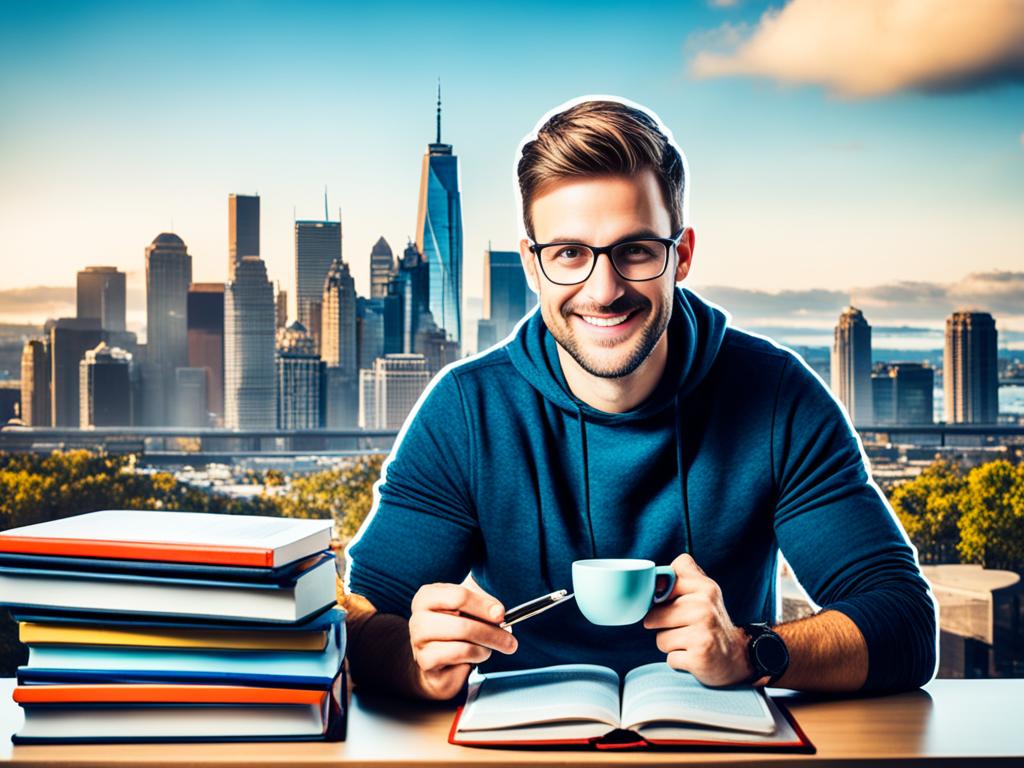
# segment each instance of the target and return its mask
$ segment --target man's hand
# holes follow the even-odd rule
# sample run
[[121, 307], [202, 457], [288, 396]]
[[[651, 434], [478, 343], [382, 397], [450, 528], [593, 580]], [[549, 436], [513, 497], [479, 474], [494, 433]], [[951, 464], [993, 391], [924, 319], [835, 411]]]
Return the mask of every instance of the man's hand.
[[424, 696], [434, 699], [449, 699], [457, 694], [465, 682], [473, 665], [486, 660], [494, 649], [510, 655], [517, 649], [517, 642], [510, 632], [497, 627], [504, 617], [504, 606], [490, 595], [457, 584], [436, 583], [422, 586], [413, 598], [409, 629], [413, 657], [417, 666], [418, 680]]
[[644, 620], [644, 627], [657, 630], [657, 647], [667, 654], [667, 662], [673, 668], [690, 672], [702, 683], [709, 686], [722, 686], [748, 680], [754, 673], [747, 651], [748, 637], [745, 631], [733, 624], [725, 608], [719, 585], [705, 574], [690, 554], [682, 554], [671, 563], [677, 577], [674, 588], [665, 602], [651, 608]]

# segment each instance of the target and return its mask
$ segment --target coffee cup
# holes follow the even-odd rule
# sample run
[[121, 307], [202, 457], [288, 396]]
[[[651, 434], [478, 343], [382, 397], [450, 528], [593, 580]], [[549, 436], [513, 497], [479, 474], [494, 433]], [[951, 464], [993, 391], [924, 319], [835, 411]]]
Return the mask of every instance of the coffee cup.
[[[652, 560], [619, 558], [615, 559], [591, 559], [574, 561], [572, 565], [572, 576], [574, 596], [579, 609], [590, 622], [597, 625], [619, 626], [632, 624], [642, 620], [653, 604], [661, 603], [667, 599], [675, 584], [676, 577], [672, 566], [657, 566]], [[655, 592], [657, 576], [667, 576], [668, 584], [661, 592]]]

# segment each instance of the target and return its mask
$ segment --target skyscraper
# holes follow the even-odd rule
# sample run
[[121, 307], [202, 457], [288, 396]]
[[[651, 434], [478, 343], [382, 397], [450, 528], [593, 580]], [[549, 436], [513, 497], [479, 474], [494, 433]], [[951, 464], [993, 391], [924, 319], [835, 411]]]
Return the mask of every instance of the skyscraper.
[[276, 318], [276, 327], [279, 331], [287, 326], [287, 312], [288, 294], [287, 290], [283, 289], [278, 285], [276, 292], [275, 306]]
[[934, 369], [920, 363], [901, 362], [888, 365], [881, 364], [872, 375], [873, 404], [874, 414], [873, 424], [881, 426], [888, 425], [906, 426], [933, 423]]
[[402, 298], [402, 352], [409, 353], [415, 352], [415, 340], [421, 323], [429, 314], [429, 270], [415, 243], [409, 241], [400, 260], [396, 279], [398, 283], [393, 290]]
[[225, 294], [225, 426], [229, 428], [274, 428], [276, 423], [275, 362], [275, 324], [274, 289], [267, 276], [264, 262], [257, 256], [246, 256], [241, 259], [236, 268], [235, 280], [228, 283]]
[[313, 337], [319, 347], [321, 336], [321, 317], [324, 286], [329, 269], [334, 261], [342, 258], [342, 242], [341, 223], [332, 221], [301, 220], [295, 222], [296, 301], [298, 321]]
[[87, 351], [95, 348], [105, 337], [98, 318], [60, 318], [50, 323], [51, 381], [51, 403], [50, 410], [53, 425], [63, 427], [80, 427], [80, 364]]
[[230, 194], [228, 201], [228, 230], [229, 252], [228, 279], [233, 281], [237, 265], [244, 256], [260, 256], [260, 198], [256, 196]]
[[126, 330], [126, 291], [125, 274], [114, 267], [92, 266], [77, 273], [77, 317], [82, 318], [92, 317], [101, 320], [101, 326], [106, 330], [121, 331]]
[[372, 248], [370, 261], [371, 271], [371, 298], [384, 298], [388, 292], [388, 285], [394, 274], [395, 270], [393, 251], [382, 235]]
[[175, 404], [174, 425], [181, 427], [205, 427], [209, 425], [208, 394], [208, 386], [209, 382], [208, 369], [204, 367], [180, 367], [175, 370]]
[[119, 347], [110, 348], [105, 342], [101, 342], [94, 348], [86, 351], [79, 365], [80, 403], [80, 427], [130, 426], [133, 422], [132, 355]]
[[192, 283], [188, 295], [188, 367], [204, 370], [206, 380], [205, 391], [207, 400], [202, 411], [214, 414], [215, 422], [221, 423], [224, 415], [224, 307], [225, 287], [224, 283]]
[[144, 369], [144, 398], [145, 424], [152, 426], [164, 426], [172, 424], [175, 411], [173, 385], [175, 368], [188, 366], [188, 334], [187, 319], [188, 293], [192, 278], [192, 259], [180, 237], [172, 233], [160, 233], [146, 249], [147, 329], [146, 358]]
[[[516, 324], [536, 302], [536, 296], [529, 288], [518, 251], [496, 251], [489, 249], [484, 252], [484, 270], [483, 317], [494, 322], [494, 332], [497, 340], [504, 339], [512, 331]], [[478, 338], [478, 348], [485, 348]]]
[[278, 331], [276, 367], [277, 387], [277, 425], [279, 429], [314, 429], [323, 426], [324, 406], [324, 364], [317, 353], [314, 339], [300, 323], [294, 322], [285, 329]]
[[360, 371], [360, 400], [359, 427], [366, 429], [399, 429], [429, 382], [430, 376], [425, 358], [417, 354], [395, 354], [376, 359], [371, 369]]
[[989, 313], [972, 311], [956, 311], [946, 320], [943, 379], [945, 420], [949, 423], [994, 423], [998, 421], [997, 332], [994, 319]]
[[50, 393], [51, 373], [49, 338], [27, 339], [23, 348], [21, 363], [21, 419], [26, 426], [51, 426], [51, 397]]
[[459, 346], [462, 338], [461, 317], [463, 257], [461, 199], [458, 159], [453, 154], [452, 145], [441, 143], [441, 112], [440, 85], [438, 85], [436, 142], [429, 144], [422, 163], [417, 223], [416, 245], [429, 270], [429, 308], [437, 325]]
[[357, 335], [358, 365], [360, 370], [373, 368], [374, 360], [384, 355], [385, 329], [384, 304], [382, 300], [357, 297], [357, 315], [356, 319]]
[[323, 286], [322, 303], [322, 335], [320, 347], [320, 353], [327, 366], [338, 368], [341, 376], [352, 378], [357, 376], [357, 328], [356, 323], [357, 299], [354, 281], [347, 264], [338, 257], [332, 265]]
[[838, 324], [835, 328], [831, 364], [832, 392], [845, 406], [852, 422], [856, 426], [868, 424], [873, 418], [871, 371], [872, 367], [871, 328], [860, 310], [853, 307], [847, 307], [840, 316]]

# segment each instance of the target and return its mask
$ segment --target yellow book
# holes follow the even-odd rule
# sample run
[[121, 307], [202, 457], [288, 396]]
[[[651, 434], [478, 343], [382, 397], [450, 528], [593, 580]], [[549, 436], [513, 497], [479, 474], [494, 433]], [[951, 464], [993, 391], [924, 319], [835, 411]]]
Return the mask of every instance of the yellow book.
[[242, 631], [210, 629], [111, 629], [100, 626], [84, 625], [74, 626], [32, 622], [19, 622], [19, 639], [27, 645], [91, 645], [253, 650], [323, 651], [327, 643], [327, 630], [314, 630], [303, 632], [261, 632], [257, 630]]

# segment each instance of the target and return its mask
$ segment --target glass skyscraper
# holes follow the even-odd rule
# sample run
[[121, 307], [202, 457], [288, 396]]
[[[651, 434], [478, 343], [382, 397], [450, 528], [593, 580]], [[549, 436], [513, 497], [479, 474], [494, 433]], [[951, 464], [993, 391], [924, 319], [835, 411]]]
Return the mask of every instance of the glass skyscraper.
[[437, 107], [437, 142], [429, 144], [423, 159], [417, 221], [417, 247], [429, 269], [429, 308], [435, 322], [458, 346], [462, 345], [461, 313], [463, 257], [461, 201], [458, 159], [452, 152], [452, 145], [441, 143], [441, 106], [439, 85]]
[[860, 310], [851, 306], [844, 310], [835, 329], [831, 360], [831, 373], [832, 393], [844, 404], [854, 426], [869, 424], [874, 418], [871, 376], [872, 364], [871, 327]]
[[312, 336], [318, 348], [321, 341], [321, 310], [326, 277], [333, 263], [342, 258], [341, 223], [327, 220], [297, 220], [295, 224], [296, 304], [298, 320]]
[[259, 257], [247, 256], [240, 261], [236, 269], [235, 279], [226, 285], [224, 312], [225, 424], [227, 428], [276, 428], [276, 417], [275, 338], [276, 324], [273, 286], [267, 278], [265, 264]]

